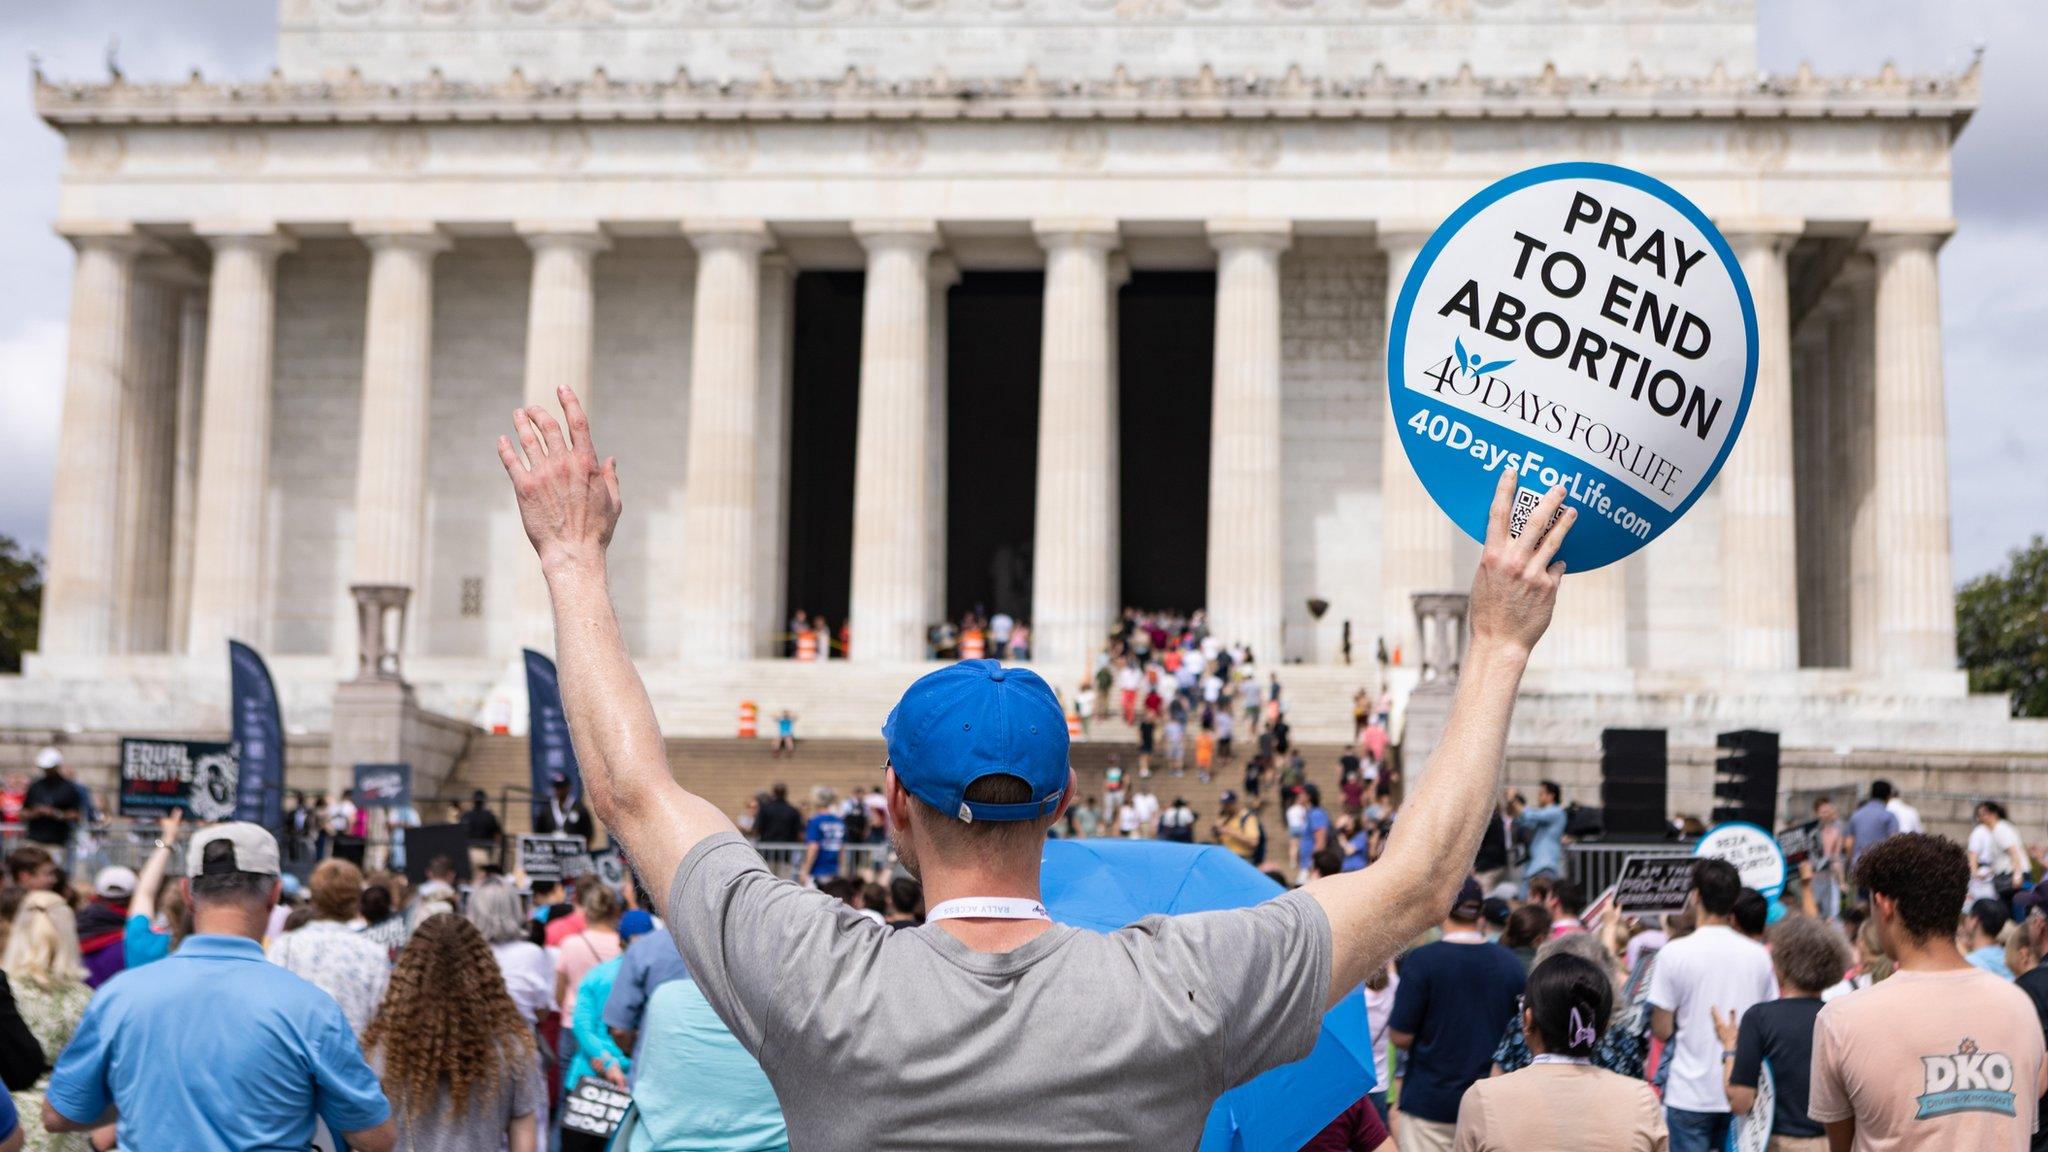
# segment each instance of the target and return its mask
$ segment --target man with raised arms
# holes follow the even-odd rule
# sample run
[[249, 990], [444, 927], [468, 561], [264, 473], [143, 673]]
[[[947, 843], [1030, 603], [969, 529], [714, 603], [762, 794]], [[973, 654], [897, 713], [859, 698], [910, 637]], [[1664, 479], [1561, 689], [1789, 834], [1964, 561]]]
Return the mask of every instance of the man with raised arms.
[[[707, 1000], [766, 1071], [783, 1105], [791, 1145], [808, 1149], [1185, 1148], [1195, 1144], [1212, 1101], [1226, 1089], [1311, 1051], [1323, 1013], [1450, 907], [1498, 795], [1511, 710], [1530, 651], [1548, 626], [1563, 565], [1552, 561], [1575, 516], [1569, 508], [1542, 538], [1507, 531], [1514, 475], [1502, 475], [1470, 604], [1471, 639], [1448, 729], [1379, 861], [1245, 910], [1148, 919], [1109, 935], [1051, 923], [1038, 899], [1042, 842], [1074, 796], [1064, 717], [1050, 689], [1033, 673], [980, 660], [951, 665], [912, 684], [886, 723], [888, 824], [903, 862], [923, 882], [929, 923], [892, 931], [822, 893], [776, 879], [723, 813], [675, 782], [650, 701], [626, 652], [607, 586], [606, 549], [622, 509], [616, 463], [598, 456], [577, 397], [560, 390], [567, 431], [540, 407], [522, 409], [498, 447], [551, 592], [566, 711], [590, 804], [634, 862]], [[1564, 494], [1553, 488], [1528, 521], [1548, 525]]]

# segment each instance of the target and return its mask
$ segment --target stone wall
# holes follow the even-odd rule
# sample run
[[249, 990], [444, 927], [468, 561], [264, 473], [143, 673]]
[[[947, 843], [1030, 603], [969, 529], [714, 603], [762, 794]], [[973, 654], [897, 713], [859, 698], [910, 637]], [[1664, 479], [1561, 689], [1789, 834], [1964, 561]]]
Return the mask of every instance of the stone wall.
[[[1353, 621], [1354, 660], [1370, 661], [1378, 629], [1380, 510], [1379, 492], [1380, 421], [1385, 418], [1384, 301], [1385, 263], [1372, 245], [1359, 239], [1300, 238], [1283, 259], [1281, 291], [1282, 383], [1283, 589], [1285, 657], [1329, 664], [1340, 661], [1342, 621]], [[1313, 596], [1331, 605], [1320, 623], [1311, 617], [1306, 602]]]
[[505, 544], [515, 540], [521, 545], [508, 485], [494, 449], [496, 437], [511, 430], [510, 413], [522, 402], [527, 302], [532, 260], [525, 243], [512, 238], [466, 241], [440, 256], [436, 264], [428, 475], [426, 586], [416, 594], [412, 614], [415, 650], [436, 655], [517, 656], [512, 629], [514, 578]]
[[[1976, 803], [1986, 798], [2003, 802], [2028, 842], [2039, 841], [2048, 825], [2048, 756], [1915, 752], [1869, 752], [1835, 753], [1813, 750], [1788, 750], [1780, 756], [1780, 805], [1793, 793], [1841, 787], [1862, 796], [1874, 779], [1886, 779], [1921, 813], [1928, 830], [1960, 839], [1967, 835]], [[1509, 783], [1530, 795], [1540, 779], [1554, 779], [1564, 786], [1567, 801], [1599, 805], [1599, 755], [1597, 747], [1510, 746]], [[1674, 745], [1670, 751], [1668, 814], [1707, 817], [1711, 807], [1716, 748]], [[1794, 815], [1788, 807], [1780, 813], [1788, 823]]]

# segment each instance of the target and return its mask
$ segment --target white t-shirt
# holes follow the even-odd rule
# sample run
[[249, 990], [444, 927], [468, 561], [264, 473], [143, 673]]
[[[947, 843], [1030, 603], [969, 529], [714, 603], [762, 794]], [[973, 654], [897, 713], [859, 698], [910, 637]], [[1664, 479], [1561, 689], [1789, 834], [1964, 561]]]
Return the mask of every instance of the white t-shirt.
[[1777, 998], [1777, 983], [1766, 948], [1724, 925], [1708, 925], [1661, 948], [1652, 976], [1647, 1002], [1672, 1013], [1677, 1032], [1665, 1051], [1672, 1064], [1664, 1098], [1669, 1107], [1698, 1112], [1729, 1112], [1729, 1106], [1723, 1087], [1721, 1045], [1713, 1023], [1712, 1011], [1743, 1013], [1756, 1004]]
[[1968, 850], [1973, 866], [1973, 875], [1968, 895], [1971, 900], [1993, 897], [1996, 891], [1991, 877], [2012, 872], [2011, 849], [2021, 843], [2019, 833], [2009, 821], [2001, 820], [1994, 826], [1988, 827], [1980, 823], [1973, 826], [1968, 839]]
[[1143, 674], [1133, 665], [1127, 664], [1118, 671], [1116, 678], [1116, 683], [1120, 691], [1134, 692], [1140, 689], [1144, 683]]
[[1160, 804], [1156, 795], [1146, 791], [1139, 791], [1132, 797], [1130, 806], [1135, 812], [1140, 825], [1150, 824], [1159, 813]]
[[1390, 1076], [1388, 1055], [1387, 1028], [1400, 981], [1398, 975], [1390, 975], [1386, 987], [1376, 992], [1368, 987], [1363, 989], [1369, 1032], [1369, 1040], [1374, 1054], [1376, 1082], [1379, 1091], [1384, 1091]]
[[990, 635], [993, 640], [999, 643], [1006, 642], [1010, 639], [1014, 626], [1014, 619], [1007, 614], [999, 612], [990, 619]]
[[1922, 817], [1916, 808], [1899, 798], [1892, 798], [1887, 805], [1887, 810], [1897, 818], [1899, 833], [1919, 833], [1923, 831]]

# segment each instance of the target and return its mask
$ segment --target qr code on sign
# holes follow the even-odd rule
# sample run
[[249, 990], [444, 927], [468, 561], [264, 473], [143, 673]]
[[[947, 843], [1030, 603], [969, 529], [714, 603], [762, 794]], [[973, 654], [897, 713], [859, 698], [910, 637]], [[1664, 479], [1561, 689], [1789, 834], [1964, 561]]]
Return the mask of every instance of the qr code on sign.
[[[1512, 537], [1519, 538], [1544, 494], [1536, 490], [1517, 487], [1510, 517], [1510, 533]], [[1562, 504], [1553, 514], [1550, 524], [1554, 524], [1562, 514]]]

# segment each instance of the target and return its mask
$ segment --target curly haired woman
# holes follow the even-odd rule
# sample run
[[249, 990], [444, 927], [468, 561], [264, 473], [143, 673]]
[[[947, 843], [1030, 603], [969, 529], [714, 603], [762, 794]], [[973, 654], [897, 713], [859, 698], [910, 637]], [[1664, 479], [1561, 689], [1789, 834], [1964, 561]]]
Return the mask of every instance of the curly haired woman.
[[382, 1080], [403, 1147], [448, 1152], [534, 1152], [537, 1141], [536, 1113], [545, 1107], [546, 1095], [536, 1064], [534, 1032], [511, 1000], [483, 935], [465, 919], [445, 912], [422, 921], [400, 954], [385, 999], [363, 1037], [363, 1049]]

